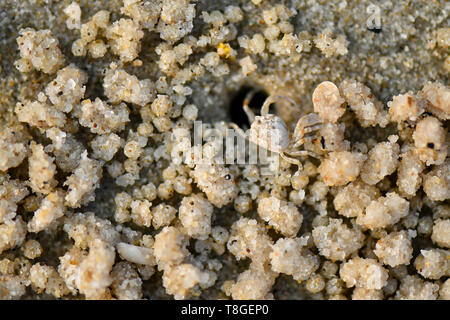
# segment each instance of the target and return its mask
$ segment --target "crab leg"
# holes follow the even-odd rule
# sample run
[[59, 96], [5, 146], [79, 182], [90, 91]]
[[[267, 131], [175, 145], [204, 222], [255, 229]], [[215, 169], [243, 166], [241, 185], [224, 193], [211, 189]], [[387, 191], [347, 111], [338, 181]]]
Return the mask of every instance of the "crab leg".
[[310, 113], [300, 118], [297, 123], [295, 131], [309, 127], [310, 127], [322, 124], [322, 121], [318, 115], [314, 113]]
[[264, 116], [268, 114], [269, 112], [270, 105], [275, 102], [281, 101], [282, 100], [286, 100], [290, 101], [293, 105], [296, 105], [296, 102], [291, 98], [287, 96], [283, 95], [270, 95], [265, 101], [261, 109], [261, 116]]
[[247, 135], [245, 133], [238, 125], [234, 123], [230, 123], [231, 127], [242, 137], [245, 139], [248, 139]]
[[320, 158], [320, 156], [313, 152], [305, 150], [300, 150], [298, 151], [285, 151], [286, 154], [293, 157], [302, 156], [311, 156], [315, 158]]
[[304, 138], [305, 134], [311, 133], [320, 129], [322, 125], [322, 122], [318, 115], [314, 113], [309, 114], [304, 116], [299, 119], [295, 128], [293, 136], [295, 141], [293, 147], [295, 148], [301, 145], [305, 142], [306, 138]]
[[281, 158], [290, 163], [293, 164], [297, 165], [301, 170], [303, 167], [302, 162], [301, 164], [300, 160], [296, 159], [286, 155], [284, 152], [280, 152], [279, 154], [281, 157]]
[[246, 114], [250, 123], [250, 124], [254, 122], [255, 118], [255, 116], [254, 112], [250, 109], [249, 104], [250, 102], [253, 98], [257, 91], [258, 90], [251, 90], [246, 96], [243, 103], [243, 107], [244, 111]]

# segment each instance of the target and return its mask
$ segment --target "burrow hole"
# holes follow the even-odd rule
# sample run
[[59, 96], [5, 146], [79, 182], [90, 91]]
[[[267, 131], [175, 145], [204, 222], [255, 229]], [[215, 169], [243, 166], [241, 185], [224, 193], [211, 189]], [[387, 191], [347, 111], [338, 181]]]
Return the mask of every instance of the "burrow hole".
[[[241, 87], [235, 94], [232, 99], [229, 110], [229, 114], [232, 122], [236, 123], [240, 127], [243, 129], [248, 129], [250, 126], [250, 124], [247, 116], [243, 109], [243, 103], [246, 97], [249, 93], [256, 88], [247, 85]], [[259, 116], [261, 107], [268, 96], [268, 95], [264, 90], [260, 89], [256, 89], [257, 90], [250, 102], [249, 106], [257, 116], [258, 114]], [[273, 113], [273, 104], [270, 108], [270, 112]]]

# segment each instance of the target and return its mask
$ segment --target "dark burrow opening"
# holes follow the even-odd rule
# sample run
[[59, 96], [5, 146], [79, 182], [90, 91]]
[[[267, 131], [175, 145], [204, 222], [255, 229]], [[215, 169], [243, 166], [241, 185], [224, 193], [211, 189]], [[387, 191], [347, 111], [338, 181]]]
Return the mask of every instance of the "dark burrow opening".
[[249, 107], [258, 115], [260, 112], [261, 107], [268, 96], [268, 95], [264, 90], [255, 88], [250, 86], [242, 86], [235, 94], [232, 98], [229, 110], [229, 114], [232, 122], [236, 123], [240, 128], [246, 129], [250, 127], [250, 123], [245, 112], [244, 113], [243, 104], [245, 99], [248, 94], [254, 90], [256, 90], [256, 92], [251, 100], [250, 99]]

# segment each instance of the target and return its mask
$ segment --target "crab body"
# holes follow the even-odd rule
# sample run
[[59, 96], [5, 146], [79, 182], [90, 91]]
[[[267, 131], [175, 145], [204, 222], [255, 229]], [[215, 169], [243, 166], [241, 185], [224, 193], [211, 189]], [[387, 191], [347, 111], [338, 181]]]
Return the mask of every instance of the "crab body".
[[264, 116], [256, 116], [255, 119], [251, 125], [249, 137], [249, 140], [257, 145], [266, 149], [270, 151], [279, 153], [284, 151], [288, 147], [290, 143], [290, 139], [287, 127], [284, 121], [280, 118], [272, 114], [268, 114]]
[[255, 92], [251, 92], [244, 101], [243, 107], [251, 124], [248, 136], [236, 124], [232, 124], [233, 128], [239, 133], [246, 138], [257, 145], [270, 151], [278, 153], [283, 159], [291, 163], [301, 166], [301, 161], [292, 157], [309, 155], [316, 156], [312, 152], [304, 150], [295, 150], [307, 140], [311, 136], [305, 137], [305, 135], [315, 131], [320, 128], [321, 122], [317, 114], [309, 114], [299, 119], [293, 135], [293, 141], [291, 141], [291, 136], [285, 123], [281, 118], [273, 114], [269, 114], [269, 108], [270, 104], [280, 99], [287, 99], [296, 104], [293, 100], [287, 97], [278, 95], [268, 97], [261, 108], [261, 115], [256, 117], [248, 105], [250, 100]]

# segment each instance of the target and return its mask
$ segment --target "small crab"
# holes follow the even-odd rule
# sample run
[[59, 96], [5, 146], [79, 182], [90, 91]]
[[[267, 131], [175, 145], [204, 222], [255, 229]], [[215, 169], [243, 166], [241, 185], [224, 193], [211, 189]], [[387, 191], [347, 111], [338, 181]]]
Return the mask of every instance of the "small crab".
[[251, 124], [248, 137], [245, 132], [233, 122], [231, 126], [242, 136], [249, 139], [253, 143], [270, 151], [278, 153], [282, 158], [290, 163], [301, 166], [301, 162], [294, 157], [310, 155], [316, 157], [318, 156], [310, 151], [297, 149], [308, 139], [313, 139], [313, 135], [305, 136], [316, 131], [321, 127], [322, 122], [318, 115], [314, 113], [307, 114], [299, 119], [295, 127], [294, 133], [290, 134], [284, 121], [279, 117], [273, 114], [269, 114], [269, 108], [272, 103], [285, 99], [289, 100], [291, 103], [296, 104], [291, 98], [281, 95], [271, 95], [266, 99], [261, 108], [261, 116], [256, 116], [249, 107], [249, 103], [256, 91], [252, 91], [246, 97], [243, 104], [243, 108]]

